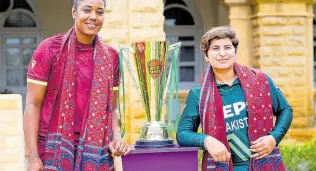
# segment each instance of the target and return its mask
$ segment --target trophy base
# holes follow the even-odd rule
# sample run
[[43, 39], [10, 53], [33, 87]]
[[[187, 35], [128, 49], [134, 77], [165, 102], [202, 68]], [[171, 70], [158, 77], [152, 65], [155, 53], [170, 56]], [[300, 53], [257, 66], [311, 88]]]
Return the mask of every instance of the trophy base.
[[174, 146], [174, 140], [172, 139], [156, 140], [147, 140], [139, 139], [141, 140], [137, 140], [136, 143], [135, 147], [138, 148], [156, 148], [169, 147]]

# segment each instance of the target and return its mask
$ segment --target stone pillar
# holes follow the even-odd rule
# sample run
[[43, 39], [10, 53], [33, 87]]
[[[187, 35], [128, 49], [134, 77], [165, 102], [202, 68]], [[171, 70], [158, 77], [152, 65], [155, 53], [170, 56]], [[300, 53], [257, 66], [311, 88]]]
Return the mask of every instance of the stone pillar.
[[[158, 40], [162, 41], [165, 40], [165, 35], [163, 25], [164, 27], [164, 17], [163, 15], [164, 5], [162, 0], [130, 0], [130, 6], [129, 11], [130, 19], [129, 23], [130, 33], [130, 42], [149, 41]], [[129, 113], [130, 115], [130, 121], [129, 119], [130, 125], [131, 143], [135, 143], [138, 138], [141, 127], [146, 120], [145, 113], [144, 109], [140, 102], [138, 95], [135, 90], [134, 90], [131, 96], [130, 102], [133, 104]]]
[[[105, 42], [114, 46], [118, 49], [118, 45], [129, 45], [134, 42], [157, 40], [165, 41], [164, 24], [164, 17], [163, 15], [164, 5], [162, 0], [121, 0], [119, 1], [111, 0], [106, 2], [108, 6], [105, 15], [105, 19], [103, 27], [100, 34], [105, 40]], [[144, 111], [137, 93], [132, 84], [133, 84], [127, 70], [125, 67], [126, 95], [126, 128], [126, 141], [131, 144], [135, 143], [139, 136], [140, 128], [146, 120]]]
[[104, 23], [99, 35], [104, 39], [105, 43], [109, 44], [115, 47], [117, 49], [119, 44], [128, 45], [129, 43], [129, 0], [123, 0], [117, 1], [113, 0], [109, 0], [107, 1], [106, 2], [106, 8], [104, 16]]
[[0, 171], [7, 171], [18, 170], [22, 171], [25, 170], [25, 148], [23, 128], [23, 120], [22, 103], [22, 99], [21, 95], [0, 95]]
[[254, 42], [254, 66], [268, 73], [280, 88], [292, 106], [294, 111], [294, 120], [292, 126], [294, 128], [312, 127], [314, 125], [315, 117], [313, 113], [313, 58], [313, 20], [312, 0], [258, 0], [253, 1], [254, 9], [254, 15], [252, 21], [252, 34]]
[[229, 14], [230, 26], [236, 31], [238, 39], [240, 40], [237, 53], [238, 57], [237, 56], [237, 61], [241, 64], [251, 67], [253, 66], [252, 60], [253, 56], [253, 52], [252, 29], [251, 21], [252, 11], [252, 5], [247, 1], [249, 0], [224, 0], [224, 1], [228, 7]]

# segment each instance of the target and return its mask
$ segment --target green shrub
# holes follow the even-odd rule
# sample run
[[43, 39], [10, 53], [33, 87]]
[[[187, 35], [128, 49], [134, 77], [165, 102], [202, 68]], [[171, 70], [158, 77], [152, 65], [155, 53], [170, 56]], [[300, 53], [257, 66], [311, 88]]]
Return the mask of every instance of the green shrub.
[[306, 142], [303, 144], [285, 144], [280, 145], [281, 151], [282, 156], [286, 167], [288, 171], [316, 171], [316, 139], [313, 140], [308, 142]]

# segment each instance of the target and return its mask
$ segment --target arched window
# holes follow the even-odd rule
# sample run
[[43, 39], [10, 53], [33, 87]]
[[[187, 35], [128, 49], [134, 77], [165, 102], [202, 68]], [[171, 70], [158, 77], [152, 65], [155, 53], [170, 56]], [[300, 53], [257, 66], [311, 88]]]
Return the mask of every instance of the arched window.
[[179, 89], [189, 89], [193, 87], [198, 83], [199, 79], [203, 66], [203, 62], [200, 56], [199, 44], [199, 40], [202, 33], [198, 10], [195, 6], [195, 1], [189, 0], [165, 0], [165, 10], [164, 8], [165, 24], [164, 22], [167, 39], [171, 43], [182, 42], [181, 50], [178, 62], [179, 66], [178, 70], [179, 72]]
[[8, 17], [5, 22], [4, 27], [36, 27], [36, 23], [30, 15], [24, 12], [22, 12], [18, 11]]
[[164, 11], [165, 21], [166, 19], [165, 25], [170, 26], [190, 25], [195, 25], [194, 20], [190, 13], [184, 9], [182, 8], [177, 7], [173, 7], [173, 8], [168, 9]]
[[40, 34], [37, 21], [35, 17], [34, 11], [28, 1], [24, 0], [1, 0], [0, 5], [0, 15], [4, 16], [4, 17], [0, 26], [0, 29], [3, 30], [0, 34], [0, 40], [1, 44], [0, 49], [0, 79], [4, 81], [0, 81], [0, 90], [6, 89], [9, 92], [21, 94], [25, 99], [26, 85], [26, 76], [28, 65], [35, 49], [40, 41]]

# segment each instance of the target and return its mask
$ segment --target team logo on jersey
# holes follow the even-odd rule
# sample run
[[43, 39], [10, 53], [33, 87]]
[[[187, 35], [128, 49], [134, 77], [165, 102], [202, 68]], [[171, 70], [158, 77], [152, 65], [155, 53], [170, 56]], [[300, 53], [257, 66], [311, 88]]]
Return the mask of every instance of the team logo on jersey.
[[37, 62], [36, 60], [32, 60], [31, 65], [32, 65], [32, 69], [33, 69]]

